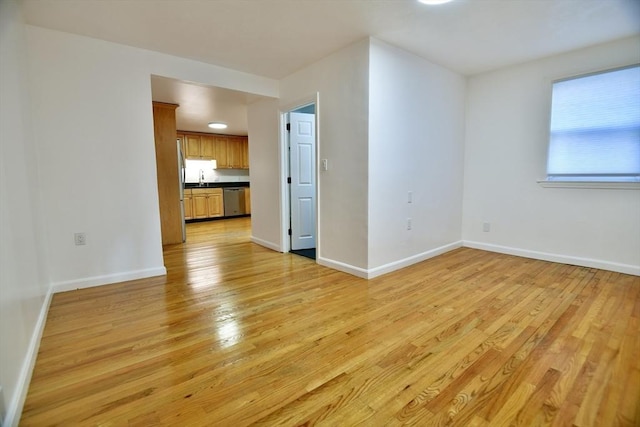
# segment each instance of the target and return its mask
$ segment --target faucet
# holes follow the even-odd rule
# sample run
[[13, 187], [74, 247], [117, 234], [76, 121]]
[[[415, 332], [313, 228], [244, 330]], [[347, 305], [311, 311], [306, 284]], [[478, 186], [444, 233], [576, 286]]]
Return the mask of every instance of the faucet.
[[199, 185], [202, 186], [204, 185], [204, 172], [201, 168], [199, 171]]

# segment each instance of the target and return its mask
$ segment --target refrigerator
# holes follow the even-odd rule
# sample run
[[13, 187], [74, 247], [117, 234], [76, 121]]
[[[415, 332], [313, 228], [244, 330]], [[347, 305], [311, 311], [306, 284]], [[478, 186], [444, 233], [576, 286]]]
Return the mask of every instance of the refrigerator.
[[178, 165], [179, 187], [179, 193], [181, 217], [182, 238], [182, 242], [186, 242], [186, 227], [185, 220], [184, 199], [185, 173], [186, 175], [185, 166], [185, 159], [181, 147], [181, 143], [180, 139], [177, 139], [177, 151]]

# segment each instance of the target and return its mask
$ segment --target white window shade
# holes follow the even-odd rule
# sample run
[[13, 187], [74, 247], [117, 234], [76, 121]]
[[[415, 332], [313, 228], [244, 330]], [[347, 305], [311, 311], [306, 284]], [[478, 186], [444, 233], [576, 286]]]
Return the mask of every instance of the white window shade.
[[621, 69], [559, 81], [553, 83], [552, 108], [547, 173], [547, 180], [580, 181], [640, 181], [640, 65]]

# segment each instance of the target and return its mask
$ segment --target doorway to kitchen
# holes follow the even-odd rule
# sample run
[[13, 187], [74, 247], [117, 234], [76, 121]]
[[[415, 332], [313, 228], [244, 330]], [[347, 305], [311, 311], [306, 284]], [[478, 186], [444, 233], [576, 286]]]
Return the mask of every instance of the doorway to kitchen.
[[288, 191], [288, 232], [290, 252], [316, 260], [317, 236], [317, 213], [316, 128], [316, 103], [314, 102], [296, 108], [285, 113], [286, 133], [286, 146], [288, 173], [287, 179]]
[[[171, 129], [167, 129], [166, 143], [156, 147], [156, 160], [159, 150], [167, 151], [166, 161], [157, 164], [157, 177], [166, 177], [169, 171], [174, 175], [157, 187], [166, 191], [171, 206], [176, 206], [175, 213], [159, 205], [160, 217], [171, 223], [175, 229], [180, 231], [180, 237], [169, 243], [181, 243], [191, 234], [182, 231], [194, 223], [202, 223], [198, 229], [211, 225], [215, 222], [231, 222], [240, 217], [251, 215], [251, 198], [249, 172], [248, 115], [248, 105], [263, 98], [262, 96], [230, 89], [155, 75], [151, 75], [152, 101], [156, 104], [172, 105]], [[251, 228], [251, 221], [242, 222]]]

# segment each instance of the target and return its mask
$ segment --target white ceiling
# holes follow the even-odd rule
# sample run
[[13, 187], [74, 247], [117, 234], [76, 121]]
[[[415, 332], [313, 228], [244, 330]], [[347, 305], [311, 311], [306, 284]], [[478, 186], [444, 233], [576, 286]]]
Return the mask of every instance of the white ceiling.
[[[625, 37], [640, 33], [640, 0], [459, 0], [440, 6], [425, 6], [414, 0], [22, 0], [24, 18], [30, 24], [180, 56], [276, 79], [280, 79], [355, 41], [371, 36], [404, 49], [463, 74], [468, 75]], [[165, 87], [162, 91], [178, 90]]]
[[272, 78], [279, 79], [351, 43], [371, 35], [464, 74], [472, 74], [536, 58], [629, 36], [640, 31], [640, 0], [458, 0], [442, 6], [426, 6], [410, 0], [22, 0], [25, 19], [31, 24], [181, 56]]
[[[151, 76], [152, 96], [154, 101], [178, 104], [176, 111], [177, 130], [184, 130], [213, 133], [220, 133], [234, 135], [247, 135], [247, 104], [255, 101], [259, 96], [237, 91], [185, 82], [158, 76]], [[224, 130], [211, 130], [207, 125], [210, 121], [222, 122], [228, 124], [228, 128]]]

